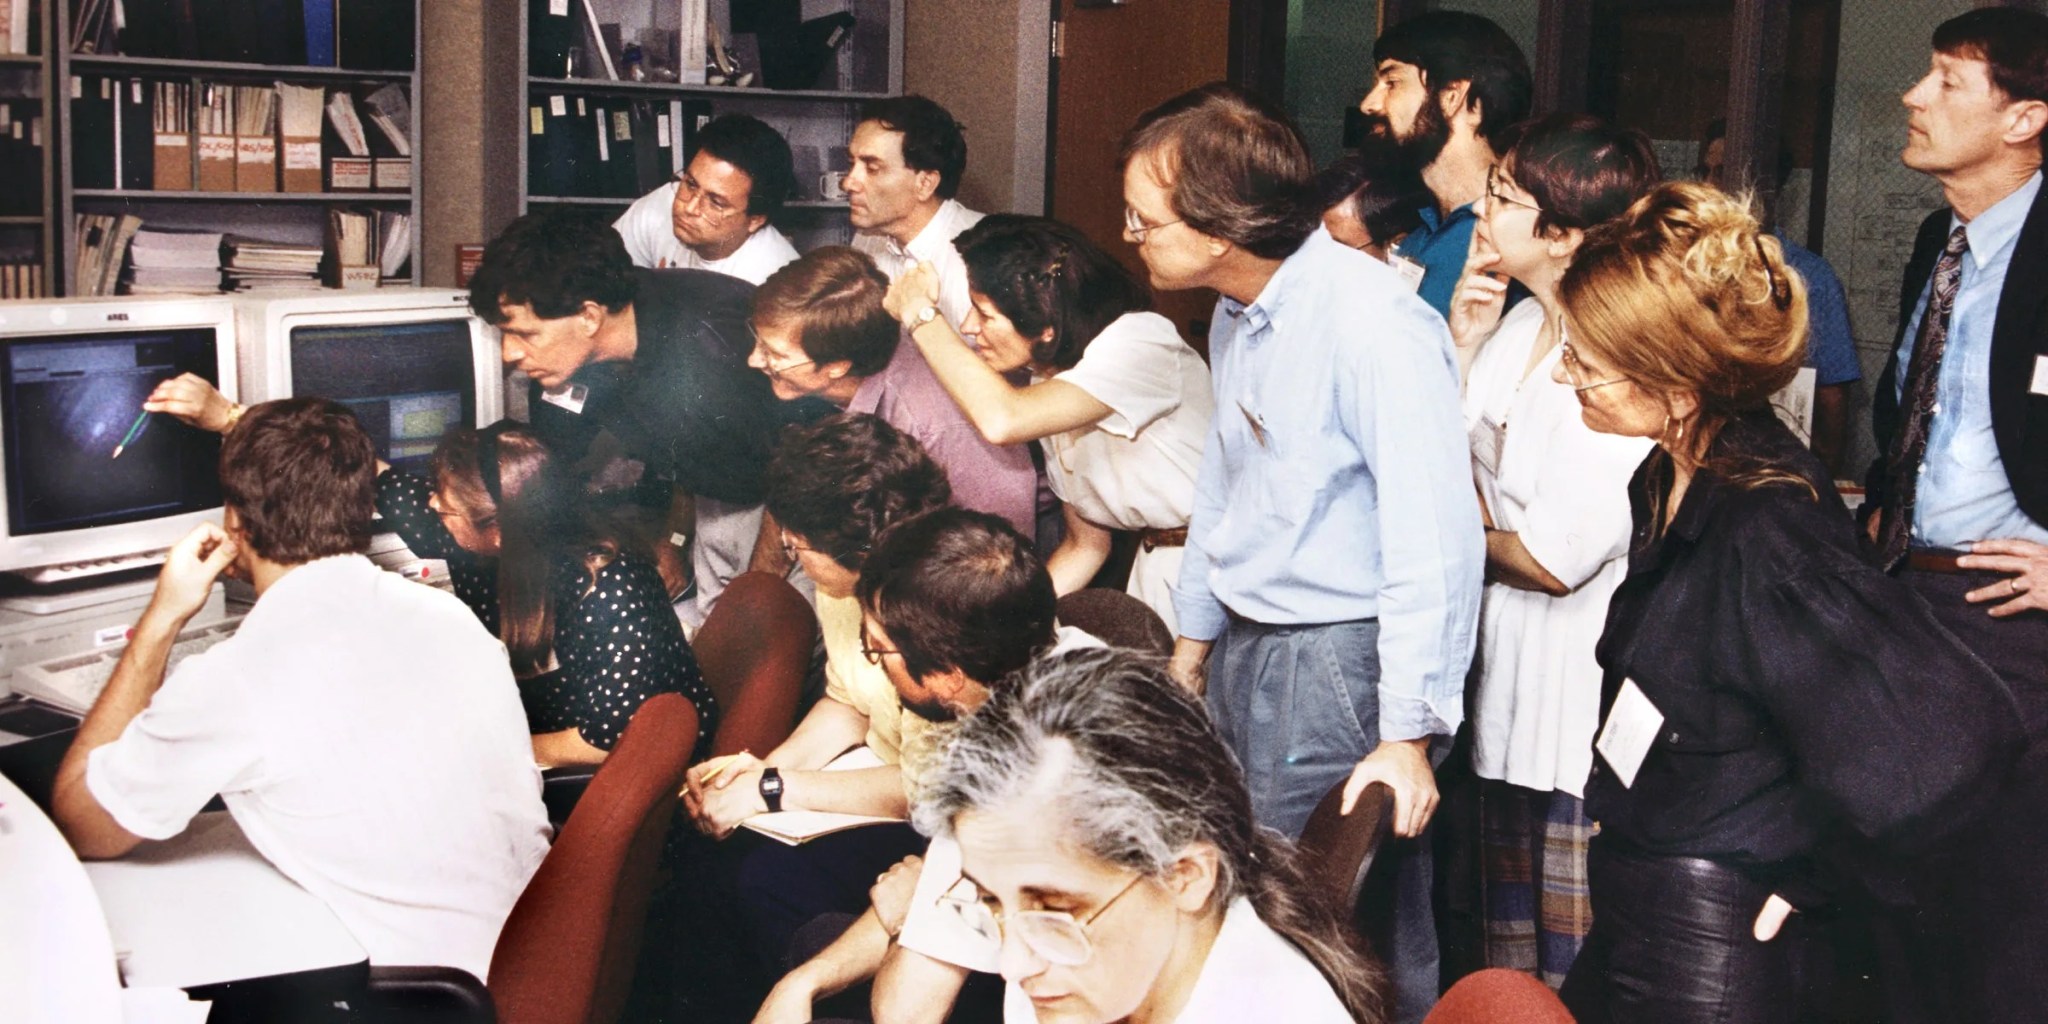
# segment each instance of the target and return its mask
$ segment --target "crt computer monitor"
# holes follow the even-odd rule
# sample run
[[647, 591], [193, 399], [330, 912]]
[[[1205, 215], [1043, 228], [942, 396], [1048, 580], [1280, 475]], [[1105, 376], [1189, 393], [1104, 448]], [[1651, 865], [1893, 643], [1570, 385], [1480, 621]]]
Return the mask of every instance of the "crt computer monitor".
[[4, 476], [4, 512], [0, 518], [0, 570], [47, 582], [53, 567], [82, 574], [127, 567], [139, 556], [150, 560], [201, 521], [217, 521], [221, 502], [217, 471], [220, 438], [164, 415], [141, 415], [141, 402], [160, 381], [189, 372], [206, 379], [232, 398], [237, 394], [233, 307], [225, 298], [133, 298], [0, 302], [0, 476]]
[[424, 472], [436, 444], [454, 427], [489, 425], [504, 416], [503, 379], [496, 330], [469, 313], [466, 293], [451, 289], [381, 288], [287, 297], [237, 299], [244, 401], [252, 402], [291, 396], [320, 396], [341, 402], [355, 411], [386, 461], [398, 468]]

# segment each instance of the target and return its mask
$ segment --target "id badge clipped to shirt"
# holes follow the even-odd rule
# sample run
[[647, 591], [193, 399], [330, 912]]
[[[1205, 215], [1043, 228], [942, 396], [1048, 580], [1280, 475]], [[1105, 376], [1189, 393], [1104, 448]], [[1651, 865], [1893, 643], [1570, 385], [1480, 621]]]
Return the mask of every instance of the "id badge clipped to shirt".
[[1625, 788], [1631, 788], [1643, 763], [1661, 728], [1665, 718], [1632, 679], [1625, 678], [1595, 744], [1596, 750], [1608, 763]]
[[564, 409], [573, 414], [581, 415], [589, 395], [589, 388], [583, 384], [567, 383], [559, 387], [542, 391], [542, 400]]
[[1505, 425], [1495, 422], [1490, 414], [1482, 413], [1479, 419], [1473, 424], [1468, 433], [1468, 441], [1474, 462], [1483, 467], [1490, 476], [1498, 478], [1500, 458], [1504, 445]]
[[1388, 264], [1412, 290], [1418, 291], [1426, 273], [1426, 267], [1418, 261], [1390, 249], [1386, 258]]

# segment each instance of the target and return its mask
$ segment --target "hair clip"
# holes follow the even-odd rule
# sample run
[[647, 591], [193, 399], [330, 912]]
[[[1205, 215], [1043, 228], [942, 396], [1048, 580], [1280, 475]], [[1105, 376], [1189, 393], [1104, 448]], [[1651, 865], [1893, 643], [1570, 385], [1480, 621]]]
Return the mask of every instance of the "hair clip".
[[1752, 240], [1766, 272], [1773, 302], [1780, 311], [1789, 309], [1792, 298], [1789, 282], [1783, 279], [1773, 265], [1762, 242], [1762, 235], [1758, 234]]

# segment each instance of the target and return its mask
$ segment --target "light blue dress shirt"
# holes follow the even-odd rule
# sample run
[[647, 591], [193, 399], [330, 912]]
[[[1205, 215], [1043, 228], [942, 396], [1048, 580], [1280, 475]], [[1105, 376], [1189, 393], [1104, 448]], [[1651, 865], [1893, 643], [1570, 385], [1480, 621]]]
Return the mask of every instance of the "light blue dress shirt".
[[1183, 637], [1216, 639], [1231, 613], [1265, 624], [1322, 624], [1379, 618], [1380, 739], [1387, 742], [1449, 733], [1462, 718], [1462, 685], [1472, 653], [1485, 549], [1461, 415], [1453, 350], [1445, 323], [1385, 264], [1335, 241], [1319, 228], [1281, 267], [1250, 306], [1221, 299], [1209, 332], [1216, 410], [1200, 468], [1176, 608]]
[[[1993, 431], [1988, 377], [1994, 325], [2009, 263], [2021, 229], [2043, 183], [2038, 171], [2023, 186], [1965, 224], [1968, 244], [1937, 384], [1936, 405], [1916, 492], [1911, 542], [1912, 546], [1957, 549], [1983, 539], [2021, 539], [2048, 544], [2048, 528], [2034, 522], [2020, 509], [2012, 493]], [[1924, 284], [1900, 346], [1895, 386], [1902, 403], [1907, 372], [1928, 298]], [[1964, 223], [1952, 215], [1950, 231]]]

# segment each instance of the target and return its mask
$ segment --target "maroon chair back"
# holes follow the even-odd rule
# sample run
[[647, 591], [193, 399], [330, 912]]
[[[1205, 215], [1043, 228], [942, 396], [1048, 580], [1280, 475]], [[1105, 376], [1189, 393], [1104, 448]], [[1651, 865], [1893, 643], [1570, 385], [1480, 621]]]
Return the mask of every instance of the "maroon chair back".
[[713, 755], [723, 755], [746, 750], [763, 757], [782, 742], [794, 728], [798, 703], [820, 630], [813, 607], [784, 579], [767, 573], [748, 572], [731, 580], [692, 642], [705, 681], [718, 701], [721, 720], [713, 739]]
[[1466, 976], [1452, 986], [1426, 1016], [1423, 1024], [1574, 1024], [1574, 1018], [1555, 993], [1539, 980], [1522, 972], [1505, 968], [1488, 968]]
[[1334, 905], [1354, 908], [1377, 851], [1391, 834], [1393, 798], [1391, 789], [1378, 782], [1367, 787], [1350, 815], [1340, 813], [1344, 782], [1337, 783], [1314, 809], [1298, 843], [1311, 879]]
[[1142, 601], [1123, 591], [1104, 588], [1084, 588], [1058, 598], [1057, 617], [1060, 623], [1089, 633], [1109, 645], [1164, 657], [1172, 653], [1175, 638], [1160, 616]]
[[657, 867], [699, 726], [695, 706], [680, 694], [666, 693], [644, 701], [598, 771], [510, 915], [496, 944], [488, 986], [501, 1024], [606, 1024], [618, 1018], [630, 989]]

